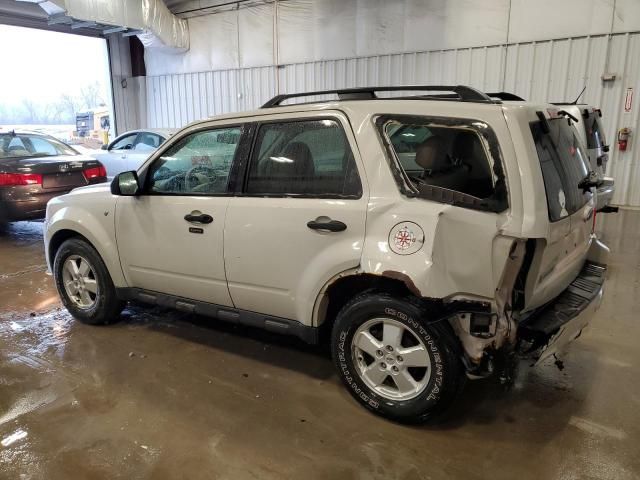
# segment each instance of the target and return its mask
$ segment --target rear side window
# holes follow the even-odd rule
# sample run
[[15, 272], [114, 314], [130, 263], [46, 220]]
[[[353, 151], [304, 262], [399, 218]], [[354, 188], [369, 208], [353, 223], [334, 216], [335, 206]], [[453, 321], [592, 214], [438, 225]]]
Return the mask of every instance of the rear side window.
[[405, 194], [463, 207], [500, 212], [508, 207], [505, 183], [497, 139], [489, 126], [483, 122], [466, 119], [396, 115], [380, 117], [376, 122], [388, 151], [391, 167], [401, 188]]
[[576, 212], [588, 202], [591, 197], [591, 193], [585, 192], [578, 186], [581, 181], [587, 177], [589, 172], [587, 155], [578, 139], [574, 129], [565, 118], [558, 118], [548, 120], [550, 132], [545, 134], [539, 121], [531, 123], [531, 129], [541, 167], [547, 198], [549, 218], [553, 223]]
[[263, 124], [259, 129], [250, 165], [246, 189], [246, 193], [259, 195], [330, 197], [360, 198], [362, 189], [351, 149], [343, 129], [336, 120], [325, 119]]

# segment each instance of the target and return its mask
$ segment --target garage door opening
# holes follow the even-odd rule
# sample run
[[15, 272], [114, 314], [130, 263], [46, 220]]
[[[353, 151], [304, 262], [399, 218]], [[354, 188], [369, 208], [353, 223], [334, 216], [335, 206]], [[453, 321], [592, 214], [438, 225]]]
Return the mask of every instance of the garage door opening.
[[0, 129], [33, 130], [51, 135], [82, 150], [98, 148], [114, 136], [114, 117], [108, 49], [106, 39], [100, 38], [14, 26], [0, 25], [0, 43], [3, 47], [1, 57], [3, 73], [0, 77]]

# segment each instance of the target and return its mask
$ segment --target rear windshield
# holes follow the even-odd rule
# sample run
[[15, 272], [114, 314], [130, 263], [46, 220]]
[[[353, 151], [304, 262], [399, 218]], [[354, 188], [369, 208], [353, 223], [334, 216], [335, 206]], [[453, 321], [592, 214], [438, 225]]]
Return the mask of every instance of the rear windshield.
[[78, 155], [76, 151], [67, 145], [51, 137], [34, 134], [0, 133], [0, 159], [5, 158], [41, 157], [63, 155]]
[[588, 202], [592, 194], [584, 191], [577, 185], [589, 175], [588, 158], [578, 138], [574, 129], [566, 118], [549, 119], [549, 133], [544, 132], [541, 122], [531, 122], [531, 129], [542, 171], [548, 204], [549, 218], [553, 223], [576, 212]]
[[490, 139], [484, 137], [490, 135], [496, 149], [497, 145], [490, 128], [482, 122], [460, 119], [396, 115], [392, 117], [381, 117], [377, 122], [390, 154], [395, 161], [392, 166], [398, 167], [399, 176], [407, 186], [408, 193], [428, 199], [470, 208], [501, 211], [506, 207], [506, 195], [501, 168], [493, 159], [489, 151]]
[[606, 145], [606, 139], [599, 112], [597, 111], [589, 111], [585, 120], [585, 125], [587, 136], [587, 145], [589, 149], [600, 149]]

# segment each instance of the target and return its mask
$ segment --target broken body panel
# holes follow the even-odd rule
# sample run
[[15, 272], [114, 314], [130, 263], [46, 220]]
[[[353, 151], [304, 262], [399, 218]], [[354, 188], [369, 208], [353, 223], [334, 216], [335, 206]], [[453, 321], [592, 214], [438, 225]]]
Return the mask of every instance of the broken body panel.
[[[548, 105], [471, 103], [443, 101], [373, 100], [295, 105], [231, 115], [189, 125], [160, 148], [139, 170], [139, 177], [161, 154], [190, 133], [203, 128], [262, 122], [282, 118], [330, 117], [344, 128], [357, 165], [364, 195], [358, 199], [313, 199], [231, 196], [223, 221], [225, 233], [237, 229], [234, 244], [225, 249], [225, 270], [237, 276], [227, 280], [235, 308], [239, 299], [251, 309], [285, 317], [313, 329], [327, 321], [329, 290], [345, 278], [386, 278], [403, 284], [408, 292], [439, 308], [457, 333], [464, 351], [468, 373], [482, 376], [489, 368], [486, 361], [496, 350], [514, 351], [518, 340], [519, 322], [525, 318], [530, 322], [540, 310], [562, 294], [579, 275], [587, 259], [599, 264], [606, 263], [605, 253], [591, 234], [592, 199], [571, 214], [551, 223], [541, 165], [529, 126], [540, 120], [535, 111], [546, 111]], [[399, 170], [377, 123], [382, 116], [453, 119], [458, 128], [476, 134], [493, 167], [493, 187], [504, 192], [506, 202], [488, 208], [447, 193], [440, 202], [414, 193]], [[117, 288], [135, 288], [125, 266], [120, 266], [114, 215], [110, 215], [122, 199], [105, 192], [85, 191], [85, 198], [93, 201], [82, 204], [77, 193], [51, 202], [45, 237], [48, 246], [62, 229], [73, 230], [78, 217], [88, 226], [98, 218], [104, 227], [94, 232], [111, 231], [104, 238], [94, 238], [89, 230], [78, 231], [98, 246]], [[331, 211], [337, 219], [346, 209], [362, 211], [361, 220], [349, 223], [351, 242], [324, 242], [321, 248], [310, 248], [321, 240], [318, 233], [305, 228], [303, 223], [316, 217], [315, 211], [305, 210], [303, 204]], [[262, 231], [273, 235], [262, 245], [279, 251], [277, 258], [251, 262], [252, 277], [271, 281], [267, 288], [239, 275], [244, 270], [234, 263], [255, 246], [255, 235]], [[257, 211], [268, 202], [270, 211], [296, 214], [295, 224], [283, 218], [276, 229], [270, 216]], [[287, 261], [287, 248], [295, 261], [295, 277], [273, 280], [277, 270], [285, 276], [293, 269], [277, 269], [277, 262]], [[295, 232], [295, 243], [284, 245], [279, 239], [285, 232]], [[578, 324], [571, 323], [573, 330], [583, 327], [588, 309], [584, 308]], [[410, 243], [405, 251], [394, 248], [395, 239]], [[201, 197], [197, 201], [203, 206], [207, 200]], [[202, 255], [198, 250], [184, 255]], [[549, 340], [559, 333], [549, 333]]]

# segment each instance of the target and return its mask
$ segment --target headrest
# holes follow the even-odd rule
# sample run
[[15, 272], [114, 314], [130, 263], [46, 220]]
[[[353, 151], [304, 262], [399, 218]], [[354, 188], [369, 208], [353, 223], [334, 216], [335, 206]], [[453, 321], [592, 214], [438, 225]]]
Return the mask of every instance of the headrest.
[[428, 138], [417, 147], [415, 161], [423, 169], [436, 172], [447, 168], [451, 166], [450, 162], [447, 156], [446, 146], [444, 140], [440, 137], [435, 135]]
[[268, 176], [297, 177], [312, 177], [315, 172], [313, 157], [309, 148], [304, 142], [292, 142], [286, 146], [284, 150], [279, 155], [270, 157], [266, 160], [265, 173]]
[[473, 158], [479, 150], [478, 149], [482, 150], [479, 140], [476, 134], [469, 132], [463, 132], [458, 133], [455, 138], [452, 147], [452, 154], [455, 158], [462, 159], [466, 159]]

